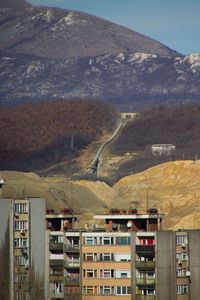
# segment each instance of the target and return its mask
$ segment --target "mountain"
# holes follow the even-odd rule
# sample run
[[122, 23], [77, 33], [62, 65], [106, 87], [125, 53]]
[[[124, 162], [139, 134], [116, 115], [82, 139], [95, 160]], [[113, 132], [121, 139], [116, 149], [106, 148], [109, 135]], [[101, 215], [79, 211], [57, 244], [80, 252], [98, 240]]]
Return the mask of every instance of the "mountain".
[[[0, 50], [16, 54], [25, 55], [43, 58], [58, 59], [66, 59], [70, 57], [85, 57], [100, 56], [106, 54], [117, 54], [120, 52], [131, 53], [142, 52], [167, 56], [174, 56], [178, 53], [169, 49], [163, 45], [149, 38], [131, 30], [85, 13], [77, 11], [66, 10], [57, 8], [41, 7], [33, 7], [23, 0], [3, 1], [3, 10], [2, 15], [4, 20], [1, 24], [0, 46]], [[16, 12], [16, 16], [11, 19], [10, 15]]]
[[48, 7], [35, 7], [22, 0], [0, 0], [0, 78], [1, 82], [0, 101], [1, 106], [55, 99], [76, 97], [83, 98], [97, 98], [117, 104], [133, 103], [135, 108], [152, 105], [152, 103], [189, 101], [198, 102], [200, 92], [200, 54], [192, 54], [185, 57], [152, 39], [134, 31], [82, 12]]

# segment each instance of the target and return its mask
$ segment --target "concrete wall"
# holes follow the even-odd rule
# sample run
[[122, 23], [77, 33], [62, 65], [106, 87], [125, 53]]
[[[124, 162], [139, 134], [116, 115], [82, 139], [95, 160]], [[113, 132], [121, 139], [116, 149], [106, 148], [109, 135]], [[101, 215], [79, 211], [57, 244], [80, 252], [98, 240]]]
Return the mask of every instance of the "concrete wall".
[[11, 199], [0, 199], [0, 247], [4, 242], [6, 231], [8, 228], [9, 216], [11, 203]]
[[190, 230], [192, 231], [188, 231], [189, 249], [189, 267], [191, 274], [190, 280], [190, 284], [189, 299], [192, 300], [199, 300], [200, 298], [200, 230]]
[[13, 244], [11, 240], [10, 235], [10, 233], [12, 238], [12, 233], [13, 231], [10, 232], [10, 227], [11, 225], [9, 221], [10, 214], [14, 213], [13, 212], [11, 208], [11, 199], [0, 199], [0, 279], [0, 299], [13, 299], [13, 283], [12, 276], [9, 274], [13, 274], [13, 251], [10, 251], [10, 246], [11, 248]]
[[136, 259], [135, 251], [136, 241], [136, 232], [131, 232], [131, 300], [133, 300], [135, 299], [136, 291], [136, 267], [135, 263]]
[[157, 232], [157, 238], [156, 255], [157, 277], [157, 300], [175, 300], [176, 298], [176, 277], [175, 252], [176, 254], [175, 245], [175, 233], [171, 231], [159, 231], [161, 232]]
[[45, 250], [46, 243], [45, 220], [45, 210], [46, 212], [45, 198], [30, 198], [30, 238], [31, 260], [31, 265], [33, 268], [34, 273], [37, 279], [39, 279], [41, 285], [45, 283], [45, 294], [47, 293], [46, 278], [46, 248]]

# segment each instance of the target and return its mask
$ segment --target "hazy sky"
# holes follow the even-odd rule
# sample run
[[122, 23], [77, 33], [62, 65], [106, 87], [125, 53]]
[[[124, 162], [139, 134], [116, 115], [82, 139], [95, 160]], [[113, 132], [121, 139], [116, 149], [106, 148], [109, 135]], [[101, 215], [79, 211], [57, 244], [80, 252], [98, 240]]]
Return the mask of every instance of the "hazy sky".
[[62, 8], [79, 10], [105, 19], [124, 26], [150, 37], [183, 54], [187, 54], [195, 52], [200, 52], [200, 0], [28, 0], [32, 5], [54, 6]]

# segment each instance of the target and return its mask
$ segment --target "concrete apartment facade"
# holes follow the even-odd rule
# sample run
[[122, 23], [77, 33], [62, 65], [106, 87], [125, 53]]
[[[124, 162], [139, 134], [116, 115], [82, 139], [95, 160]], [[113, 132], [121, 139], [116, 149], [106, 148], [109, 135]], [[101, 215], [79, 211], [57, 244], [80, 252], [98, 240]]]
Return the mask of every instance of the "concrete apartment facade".
[[[55, 291], [53, 299], [72, 299], [95, 300], [102, 299], [106, 300], [117, 299], [144, 300], [198, 300], [200, 293], [200, 253], [199, 249], [200, 243], [200, 230], [162, 231], [162, 215], [158, 214], [157, 210], [149, 210], [144, 214], [140, 214], [134, 210], [128, 212], [115, 210], [110, 212], [110, 214], [95, 216], [95, 219], [104, 219], [106, 224], [105, 230], [96, 228], [92, 230], [73, 229], [64, 231], [49, 231], [49, 238], [55, 237], [63, 242], [62, 250], [57, 252], [61, 260], [59, 264], [62, 270], [62, 276], [53, 282], [54, 286], [59, 282], [62, 284], [62, 289]], [[56, 253], [50, 252], [50, 256], [56, 259]]]
[[90, 300], [110, 300], [114, 299], [135, 300], [199, 300], [200, 290], [200, 230], [162, 231], [162, 215], [155, 209], [150, 209], [142, 214], [133, 209], [128, 211], [115, 209], [109, 211], [109, 214], [95, 216], [94, 219], [105, 220], [105, 228], [98, 228], [94, 225], [92, 230], [87, 227], [83, 229], [77, 227], [78, 216], [69, 209], [63, 209], [59, 214], [55, 214], [53, 210], [45, 210], [45, 199], [41, 198], [24, 199], [0, 199], [0, 279], [0, 298], [5, 299], [30, 299], [35, 295], [39, 300], [43, 295], [45, 299]]
[[5, 285], [3, 285], [3, 299], [17, 300], [20, 299], [30, 299], [30, 295], [40, 295], [47, 296], [46, 275], [46, 249], [45, 216], [45, 198], [10, 199], [2, 199], [1, 197], [0, 202], [0, 260], [2, 276], [5, 276]]

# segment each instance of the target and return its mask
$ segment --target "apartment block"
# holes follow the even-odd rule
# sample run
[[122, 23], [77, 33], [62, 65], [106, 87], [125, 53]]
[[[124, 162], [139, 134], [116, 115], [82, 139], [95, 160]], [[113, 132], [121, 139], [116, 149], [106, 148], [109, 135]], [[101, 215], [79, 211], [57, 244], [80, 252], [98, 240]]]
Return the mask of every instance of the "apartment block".
[[38, 299], [99, 300], [125, 299], [132, 300], [199, 300], [200, 290], [200, 229], [192, 230], [162, 231], [162, 216], [154, 207], [142, 213], [134, 209], [125, 210], [112, 209], [106, 214], [93, 216], [95, 220], [105, 220], [105, 227], [99, 229], [97, 225], [90, 227], [78, 228], [78, 215], [68, 208], [62, 209], [59, 214], [50, 209], [45, 210], [45, 198], [25, 198], [23, 199], [0, 199], [0, 283], [0, 299], [30, 299], [34, 297]]
[[77, 226], [77, 215], [75, 215], [71, 209], [66, 208], [61, 210], [61, 214], [55, 214], [53, 210], [47, 210], [46, 218], [47, 240], [47, 245], [48, 269], [47, 273], [48, 281], [48, 295], [50, 299], [72, 299], [77, 300], [81, 298], [81, 281], [80, 270], [81, 266], [80, 257], [81, 259], [80, 251], [81, 247], [80, 242], [80, 232], [72, 229], [72, 228]]
[[[199, 299], [200, 290], [200, 257], [199, 253], [200, 239], [200, 230], [192, 230], [162, 231], [162, 221], [163, 215], [159, 214], [156, 209], [150, 209], [143, 213], [139, 213], [134, 209], [127, 211], [123, 210], [111, 209], [108, 214], [94, 216], [95, 219], [105, 220], [105, 228], [99, 228], [93, 225], [93, 229], [69, 229], [61, 231], [50, 231], [50, 238], [56, 237], [56, 240], [61, 241], [60, 252], [55, 253], [51, 252], [51, 259], [58, 259], [60, 254], [60, 262], [54, 264], [62, 269], [60, 280], [54, 281], [54, 285], [58, 288], [58, 293], [55, 298], [93, 300], [103, 299], [107, 300], [116, 299], [145, 300], [195, 300]], [[58, 282], [62, 287], [59, 294]]]
[[1, 276], [4, 278], [5, 282], [2, 293], [4, 299], [28, 299], [32, 296], [43, 296], [47, 295], [46, 284], [46, 262], [45, 221], [45, 198], [26, 198], [24, 199], [0, 199], [0, 246], [1, 244], [0, 253]]

